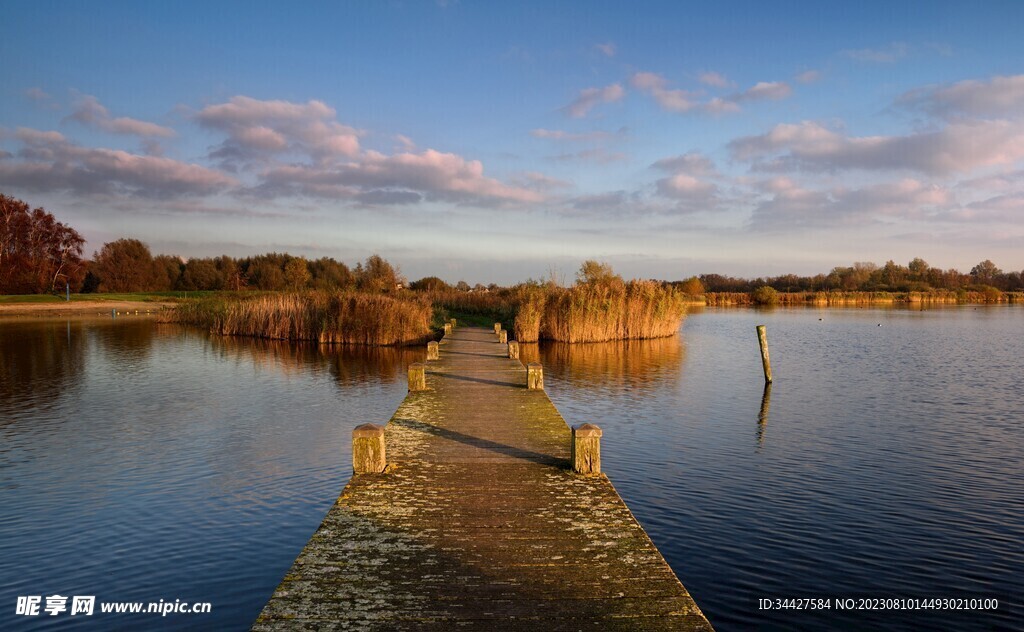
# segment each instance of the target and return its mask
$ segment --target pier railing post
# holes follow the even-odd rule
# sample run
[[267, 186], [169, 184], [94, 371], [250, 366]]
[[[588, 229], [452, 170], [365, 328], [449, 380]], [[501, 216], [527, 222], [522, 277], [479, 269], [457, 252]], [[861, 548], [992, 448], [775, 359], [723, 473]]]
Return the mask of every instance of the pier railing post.
[[451, 318], [450, 321], [449, 321], [453, 329], [455, 328], [457, 324], [457, 320], [455, 318]]
[[422, 363], [413, 363], [409, 365], [408, 372], [408, 389], [410, 392], [427, 390], [425, 374], [425, 365]]
[[427, 343], [427, 360], [439, 360], [439, 346], [436, 341], [432, 341]]
[[572, 427], [571, 461], [574, 472], [584, 474], [596, 474], [601, 472], [600, 453], [600, 439], [603, 433], [598, 426], [588, 423]]
[[760, 349], [761, 356], [765, 381], [767, 383], [772, 383], [772, 373], [770, 363], [767, 339], [766, 334], [766, 325], [758, 325], [756, 328]]
[[543, 366], [539, 363], [530, 363], [527, 368], [528, 374], [527, 386], [529, 390], [544, 390], [543, 373]]
[[508, 332], [503, 329], [498, 332], [499, 339], [499, 343], [502, 344], [507, 344], [507, 336]]
[[502, 327], [501, 323], [494, 323], [494, 331], [497, 335], [502, 328]]
[[451, 334], [452, 332], [452, 327], [451, 323], [445, 323], [444, 326], [444, 333], [446, 336]]
[[507, 343], [508, 347], [508, 357], [512, 359], [519, 359], [519, 343], [516, 341], [510, 341]]
[[353, 470], [355, 474], [380, 473], [386, 469], [385, 432], [383, 426], [367, 423], [356, 427], [352, 433], [352, 454]]

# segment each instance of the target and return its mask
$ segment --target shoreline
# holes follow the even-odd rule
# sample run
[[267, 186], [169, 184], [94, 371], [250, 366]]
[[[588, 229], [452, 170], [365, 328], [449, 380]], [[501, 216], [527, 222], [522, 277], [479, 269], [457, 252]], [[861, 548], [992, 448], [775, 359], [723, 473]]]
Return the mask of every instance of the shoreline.
[[0, 303], [0, 317], [29, 317], [52, 316], [81, 317], [109, 316], [111, 311], [130, 313], [130, 315], [156, 315], [164, 308], [174, 306], [170, 302], [109, 300], [74, 300], [70, 302], [25, 303]]

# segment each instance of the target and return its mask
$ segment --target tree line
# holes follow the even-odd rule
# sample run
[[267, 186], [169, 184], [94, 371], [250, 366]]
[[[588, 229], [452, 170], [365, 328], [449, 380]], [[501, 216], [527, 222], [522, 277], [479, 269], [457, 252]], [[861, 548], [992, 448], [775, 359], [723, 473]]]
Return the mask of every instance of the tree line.
[[[278, 252], [240, 258], [225, 256], [186, 259], [172, 254], [152, 254], [148, 245], [137, 239], [120, 239], [104, 244], [89, 262], [82, 258], [85, 241], [78, 232], [41, 208], [32, 209], [24, 202], [0, 193], [0, 294], [29, 294], [61, 291], [68, 287], [75, 292], [119, 292], [225, 290], [253, 289], [271, 291], [312, 289], [390, 292], [402, 287], [427, 291], [498, 289], [496, 285], [471, 287], [463, 280], [452, 286], [438, 277], [426, 277], [407, 285], [398, 268], [376, 254], [351, 267], [330, 257], [308, 259]], [[750, 292], [765, 285], [781, 292], [854, 291], [893, 291], [897, 292], [994, 288], [1003, 291], [1024, 291], [1024, 271], [1004, 272], [988, 259], [979, 263], [967, 273], [934, 267], [917, 257], [904, 266], [889, 260], [884, 266], [863, 262], [812, 276], [786, 275], [748, 279], [706, 273], [674, 284], [686, 294], [699, 295], [708, 292]], [[589, 262], [593, 268], [580, 274], [600, 275], [606, 272], [597, 263]]]
[[791, 274], [750, 279], [713, 274], [703, 274], [679, 283], [680, 289], [689, 294], [702, 294], [706, 292], [723, 293], [727, 292], [746, 293], [767, 286], [781, 292], [857, 291], [874, 292], [926, 292], [934, 290], [949, 290], [995, 288], [1002, 291], [1024, 291], [1024, 271], [1004, 272], [988, 259], [980, 262], [967, 273], [952, 269], [944, 270], [931, 266], [921, 258], [914, 258], [906, 267], [891, 260], [881, 266], [868, 262], [857, 262], [848, 267], [835, 267], [827, 274], [804, 276]]

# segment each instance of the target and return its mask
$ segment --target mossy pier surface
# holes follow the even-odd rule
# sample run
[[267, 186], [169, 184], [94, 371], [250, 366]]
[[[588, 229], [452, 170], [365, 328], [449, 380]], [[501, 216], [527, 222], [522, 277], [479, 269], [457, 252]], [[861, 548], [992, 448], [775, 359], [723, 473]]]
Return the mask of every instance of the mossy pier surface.
[[253, 630], [712, 630], [709, 623], [604, 474], [579, 475], [569, 467], [571, 431], [544, 391], [527, 389], [527, 371], [490, 330], [458, 327], [441, 341], [439, 359], [426, 362], [427, 390], [410, 392], [384, 430], [387, 468], [383, 473], [355, 474], [254, 623]]

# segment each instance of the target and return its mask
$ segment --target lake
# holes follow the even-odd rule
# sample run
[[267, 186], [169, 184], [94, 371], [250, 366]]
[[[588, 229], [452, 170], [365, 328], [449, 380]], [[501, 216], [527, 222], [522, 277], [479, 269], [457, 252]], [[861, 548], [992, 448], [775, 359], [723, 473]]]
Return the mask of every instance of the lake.
[[[546, 389], [569, 423], [595, 422], [604, 429], [602, 466], [716, 629], [1020, 629], [1024, 616], [1024, 399], [1020, 385], [1024, 355], [1024, 308], [960, 306], [926, 310], [862, 309], [699, 310], [689, 316], [677, 338], [632, 343], [523, 346], [523, 360], [544, 362]], [[406, 393], [405, 366], [424, 357], [421, 349], [339, 349], [216, 337], [139, 317], [112, 319], [0, 320], [0, 629], [136, 629], [247, 629], [350, 476], [350, 429], [363, 422], [386, 422]], [[18, 595], [95, 595], [98, 601], [211, 602], [210, 614], [15, 616]], [[837, 598], [998, 598], [996, 611], [837, 610]], [[830, 610], [761, 610], [759, 599], [831, 598]], [[754, 325], [767, 324], [775, 383], [765, 392]]]

